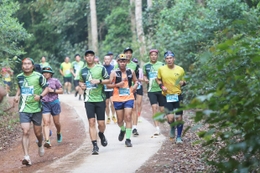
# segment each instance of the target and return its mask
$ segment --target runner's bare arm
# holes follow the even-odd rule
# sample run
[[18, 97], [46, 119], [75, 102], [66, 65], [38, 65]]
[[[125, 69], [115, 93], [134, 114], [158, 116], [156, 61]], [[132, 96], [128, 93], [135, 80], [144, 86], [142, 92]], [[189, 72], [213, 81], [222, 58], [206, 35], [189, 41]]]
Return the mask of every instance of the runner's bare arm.
[[157, 77], [156, 80], [158, 84], [163, 91], [167, 91], [167, 88], [163, 85], [162, 80]]
[[138, 86], [138, 80], [134, 71], [132, 71], [133, 79], [132, 77], [134, 84], [132, 87], [133, 89], [133, 92], [135, 92]]
[[114, 83], [115, 79], [115, 71], [113, 70], [112, 69], [109, 80], [111, 82], [106, 85], [108, 89], [109, 88], [113, 88], [116, 87]]
[[35, 93], [34, 98], [36, 101], [40, 101], [42, 97], [43, 97], [49, 93], [49, 87], [45, 87], [43, 91], [40, 95], [36, 95]]
[[84, 82], [80, 81], [79, 82], [79, 86], [80, 86], [82, 90], [86, 90], [86, 86]]
[[17, 103], [19, 99], [20, 94], [21, 92], [20, 91], [20, 87], [18, 87], [16, 94], [14, 98], [14, 103]]
[[49, 88], [49, 92], [59, 94], [63, 94], [63, 88], [55, 89]]
[[64, 76], [63, 72], [60, 68], [59, 70], [61, 75]]
[[74, 77], [77, 75], [75, 74], [74, 71], [72, 67], [70, 70]]
[[146, 75], [144, 75], [143, 80], [144, 82], [148, 83], [149, 81]]

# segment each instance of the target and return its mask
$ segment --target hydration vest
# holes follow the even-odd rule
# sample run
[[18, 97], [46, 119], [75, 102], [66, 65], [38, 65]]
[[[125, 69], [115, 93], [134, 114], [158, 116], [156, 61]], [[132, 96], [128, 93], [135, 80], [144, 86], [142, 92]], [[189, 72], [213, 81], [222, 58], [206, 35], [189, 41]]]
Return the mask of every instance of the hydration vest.
[[[132, 76], [133, 78], [132, 73], [131, 69], [126, 69], [126, 73], [128, 81], [129, 89], [132, 85]], [[115, 82], [116, 84], [122, 81], [122, 72], [119, 70], [117, 70], [115, 71], [116, 75], [116, 81]]]

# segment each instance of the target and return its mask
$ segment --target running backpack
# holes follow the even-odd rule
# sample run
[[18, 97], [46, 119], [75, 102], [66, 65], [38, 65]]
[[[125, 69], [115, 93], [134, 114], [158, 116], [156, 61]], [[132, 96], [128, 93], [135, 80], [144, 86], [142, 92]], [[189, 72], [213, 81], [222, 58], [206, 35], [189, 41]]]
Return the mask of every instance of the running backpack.
[[[132, 76], [133, 78], [132, 73], [131, 69], [126, 69], [126, 72], [128, 81], [129, 89], [132, 85]], [[119, 70], [117, 70], [115, 71], [116, 75], [116, 79], [115, 83], [118, 83], [122, 81], [122, 72]]]

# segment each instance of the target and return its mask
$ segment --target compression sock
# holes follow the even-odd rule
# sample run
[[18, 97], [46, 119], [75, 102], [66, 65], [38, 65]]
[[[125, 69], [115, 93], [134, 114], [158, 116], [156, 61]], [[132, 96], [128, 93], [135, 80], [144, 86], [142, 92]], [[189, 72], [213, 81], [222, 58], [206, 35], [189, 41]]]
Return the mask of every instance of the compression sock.
[[127, 128], [126, 131], [126, 139], [130, 139], [132, 132], [131, 128]]
[[121, 128], [121, 131], [126, 131], [126, 129], [124, 125], [123, 125], [119, 128]]
[[177, 124], [177, 137], [181, 137], [182, 132], [183, 128], [183, 124], [179, 124], [178, 126]]

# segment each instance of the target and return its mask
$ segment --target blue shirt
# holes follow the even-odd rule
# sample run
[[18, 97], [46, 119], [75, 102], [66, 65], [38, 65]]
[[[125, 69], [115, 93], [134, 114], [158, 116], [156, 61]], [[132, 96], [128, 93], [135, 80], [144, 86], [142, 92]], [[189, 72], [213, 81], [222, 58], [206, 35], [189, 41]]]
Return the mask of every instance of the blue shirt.
[[111, 72], [114, 68], [114, 66], [113, 65], [104, 65], [104, 66], [106, 69], [109, 76]]

